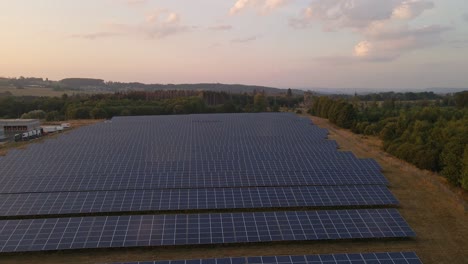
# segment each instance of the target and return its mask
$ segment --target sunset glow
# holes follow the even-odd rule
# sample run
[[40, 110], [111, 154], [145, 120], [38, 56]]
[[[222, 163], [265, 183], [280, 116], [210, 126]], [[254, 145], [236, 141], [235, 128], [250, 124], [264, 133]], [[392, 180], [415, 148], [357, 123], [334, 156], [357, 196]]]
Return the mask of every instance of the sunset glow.
[[184, 1], [180, 0], [40, 0], [0, 0], [0, 77], [34, 76], [58, 80], [69, 77], [86, 77], [117, 81], [137, 81], [149, 83], [186, 83], [209, 82], [255, 84], [286, 88], [394, 88], [465, 87], [468, 83], [468, 18], [468, 2], [464, 0], [234, 0], [227, 1], [211, 0]]

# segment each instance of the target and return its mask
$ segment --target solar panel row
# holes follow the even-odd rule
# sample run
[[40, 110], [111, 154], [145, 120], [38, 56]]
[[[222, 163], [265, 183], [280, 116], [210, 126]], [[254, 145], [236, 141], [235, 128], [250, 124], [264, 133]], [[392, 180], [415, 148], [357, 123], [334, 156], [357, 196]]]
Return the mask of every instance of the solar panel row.
[[186, 245], [281, 241], [380, 238], [394, 238], [414, 236], [414, 233], [396, 209], [376, 209], [372, 210], [305, 211], [271, 212], [203, 214], [149, 215], [85, 217], [45, 219], [11, 220], [0, 221], [0, 252], [14, 252], [52, 250], [119, 247]]
[[313, 255], [279, 256], [247, 257], [221, 258], [215, 259], [203, 259], [181, 260], [159, 261], [128, 262], [116, 263], [112, 264], [420, 264], [422, 263], [418, 257], [414, 252], [384, 252], [382, 253], [369, 253], [347, 254], [331, 254]]
[[[126, 153], [122, 153], [125, 158], [108, 153], [108, 149], [103, 148], [102, 152], [92, 151], [80, 153], [75, 153], [75, 156], [67, 152], [55, 157], [42, 152], [34, 153], [33, 149], [28, 149], [19, 153], [25, 156], [31, 155], [44, 156], [35, 160], [31, 160], [32, 164], [40, 163], [40, 161], [47, 161], [53, 159], [66, 164], [73, 164], [77, 161], [69, 158], [78, 157], [86, 161], [92, 160], [91, 156], [103, 156], [99, 159], [103, 159], [104, 165], [116, 161], [121, 162], [127, 160], [138, 163], [153, 162], [161, 164], [168, 162], [187, 162], [193, 160], [203, 162], [203, 161], [238, 162], [242, 163], [249, 162], [254, 163], [260, 161], [291, 161], [312, 162], [320, 160], [326, 163], [332, 163], [338, 166], [350, 164], [354, 166], [363, 165], [372, 165], [368, 159], [358, 159], [350, 152], [324, 152], [302, 152], [298, 151], [290, 152], [263, 152], [259, 151], [255, 152], [249, 151], [222, 151], [199, 153], [194, 154], [190, 152], [181, 153], [185, 156], [177, 156], [167, 157], [175, 152], [169, 151], [160, 156], [152, 153], [142, 154], [138, 156]], [[13, 154], [9, 152], [8, 158], [3, 159], [12, 163], [6, 163], [2, 170], [6, 172], [13, 171], [16, 167], [17, 158], [10, 158]], [[144, 158], [139, 161], [138, 158]]]
[[0, 216], [22, 216], [70, 214], [89, 213], [155, 211], [217, 209], [258, 208], [301, 207], [383, 205], [397, 205], [398, 201], [385, 186], [313, 186], [291, 187], [243, 188], [187, 189], [174, 189], [123, 191], [85, 192], [45, 193], [13, 194], [0, 194]]
[[173, 188], [211, 188], [220, 187], [285, 186], [324, 185], [362, 185], [377, 184], [384, 185], [388, 183], [384, 176], [377, 176], [372, 173], [364, 171], [340, 171], [332, 172], [327, 170], [306, 172], [300, 171], [270, 171], [266, 170], [253, 172], [233, 171], [221, 171], [201, 173], [190, 172], [186, 173], [175, 172], [159, 173], [149, 173], [141, 174], [137, 172], [116, 166], [114, 172], [93, 174], [89, 173], [83, 174], [71, 173], [67, 175], [43, 175], [27, 178], [17, 177], [2, 181], [0, 188], [2, 193], [47, 192], [123, 190]]
[[[219, 159], [213, 160], [197, 160], [195, 163], [193, 160], [183, 161], [168, 161], [164, 162], [158, 161], [135, 161], [134, 164], [138, 166], [136, 170], [143, 173], [168, 173], [172, 172], [187, 173], [201, 173], [214, 172], [218, 170], [232, 170], [250, 172], [256, 172], [260, 170], [301, 171], [305, 172], [314, 171], [337, 171], [349, 169], [358, 172], [370, 173], [380, 175], [379, 171], [374, 165], [367, 161], [352, 162], [331, 160], [326, 160], [306, 158], [289, 158], [281, 160], [264, 160], [258, 159], [244, 160], [223, 160]], [[101, 173], [112, 172], [115, 166], [113, 162], [105, 162], [93, 167], [80, 166], [76, 168], [80, 170], [73, 173]], [[55, 173], [61, 173], [70, 174], [70, 171], [60, 167], [55, 169]], [[13, 172], [6, 169], [4, 170], [8, 173]], [[70, 164], [70, 162], [64, 162], [64, 164]], [[30, 164], [33, 165], [37, 164], [37, 162]], [[91, 162], [86, 160], [82, 162]], [[74, 167], [67, 167], [69, 169]]]

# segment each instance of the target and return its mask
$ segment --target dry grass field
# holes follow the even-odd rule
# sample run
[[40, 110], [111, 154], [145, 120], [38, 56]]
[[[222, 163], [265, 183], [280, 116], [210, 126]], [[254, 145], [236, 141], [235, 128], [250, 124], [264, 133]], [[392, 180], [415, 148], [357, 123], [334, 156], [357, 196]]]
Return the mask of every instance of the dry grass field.
[[[0, 86], [0, 94], [7, 92], [9, 92], [14, 96], [26, 96], [47, 97], [60, 97], [65, 93], [69, 95], [78, 94], [93, 94], [97, 92], [78, 91], [80, 92], [70, 90], [62, 91], [54, 91], [53, 89], [49, 88], [32, 88], [16, 89], [15, 87], [7, 86]], [[99, 92], [102, 93], [107, 93], [105, 92]]]
[[104, 250], [89, 250], [62, 252], [40, 253], [30, 253], [6, 255], [0, 255], [0, 264], [37, 263], [101, 263], [123, 261], [134, 261], [174, 259], [190, 259], [224, 257], [270, 255], [289, 255], [333, 253], [378, 252], [389, 251], [415, 251], [420, 257], [424, 263], [440, 263], [461, 264], [468, 263], [468, 217], [466, 207], [466, 194], [449, 187], [436, 175], [418, 169], [383, 152], [380, 148], [380, 141], [375, 138], [366, 138], [335, 127], [326, 120], [313, 117], [314, 123], [330, 130], [329, 138], [337, 141], [342, 149], [353, 151], [357, 156], [376, 159], [383, 167], [385, 175], [391, 183], [390, 189], [399, 200], [401, 204], [400, 211], [403, 216], [417, 233], [417, 238], [408, 240], [377, 240], [355, 241], [272, 243], [217, 246], [172, 247], [166, 248], [143, 248]]

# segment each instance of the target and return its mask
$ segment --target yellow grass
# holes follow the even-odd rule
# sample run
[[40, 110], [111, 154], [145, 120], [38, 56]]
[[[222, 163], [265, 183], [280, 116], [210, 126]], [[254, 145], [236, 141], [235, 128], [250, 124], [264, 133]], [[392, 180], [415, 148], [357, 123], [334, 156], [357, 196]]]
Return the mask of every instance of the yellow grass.
[[[77, 94], [93, 94], [97, 93], [97, 92], [79, 91], [65, 90], [67, 91], [55, 91], [51, 88], [32, 88], [16, 89], [15, 87], [9, 86], [0, 86], [0, 94], [7, 92], [11, 92], [13, 96], [26, 96], [49, 97], [59, 97], [66, 93], [66, 94], [70, 95]], [[106, 92], [99, 92], [100, 93], [108, 93]]]

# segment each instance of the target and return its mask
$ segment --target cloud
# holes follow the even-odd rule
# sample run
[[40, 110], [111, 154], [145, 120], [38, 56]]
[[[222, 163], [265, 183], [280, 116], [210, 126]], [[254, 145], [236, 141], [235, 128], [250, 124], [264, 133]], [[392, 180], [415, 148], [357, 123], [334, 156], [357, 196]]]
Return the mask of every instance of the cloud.
[[115, 3], [119, 3], [125, 5], [133, 7], [136, 7], [145, 5], [150, 1], [148, 0], [109, 0]]
[[250, 4], [253, 2], [250, 0], [237, 0], [233, 7], [232, 7], [229, 12], [232, 16], [233, 15], [239, 12], [245, 8]]
[[393, 18], [404, 19], [412, 19], [419, 16], [420, 15], [426, 10], [428, 10], [434, 8], [434, 3], [430, 1], [414, 0], [410, 0], [402, 3], [393, 10], [392, 15]]
[[125, 0], [125, 2], [129, 5], [138, 5], [147, 4], [148, 2], [148, 0]]
[[210, 30], [217, 31], [227, 31], [232, 30], [233, 27], [230, 25], [219, 25], [215, 26], [209, 27]]
[[392, 19], [412, 19], [422, 14], [426, 10], [431, 9], [435, 6], [431, 1], [419, 0], [326, 0], [316, 0], [301, 12], [299, 16], [290, 20], [290, 26], [297, 28], [304, 28], [308, 26], [314, 21], [320, 22], [325, 31], [335, 31], [343, 28], [362, 29], [367, 27], [377, 21], [386, 21]]
[[[408, 23], [421, 15], [424, 11], [434, 8], [434, 2], [425, 0], [316, 0], [303, 10], [299, 16], [290, 20], [290, 26], [299, 29], [307, 28], [314, 22], [321, 25], [324, 31], [350, 30], [362, 39], [350, 49], [350, 55], [333, 56], [330, 61], [388, 61], [393, 60], [410, 51], [436, 45], [443, 41], [442, 34], [452, 28], [439, 25], [431, 25], [423, 27], [411, 28]], [[323, 56], [320, 60], [327, 60]]]
[[234, 15], [240, 12], [249, 7], [253, 7], [258, 8], [260, 9], [260, 13], [265, 14], [269, 13], [290, 2], [290, 0], [237, 0], [232, 8], [230, 9], [229, 14]]
[[79, 34], [72, 35], [72, 37], [94, 40], [100, 38], [122, 35], [140, 35], [152, 39], [159, 39], [190, 31], [193, 28], [182, 24], [180, 14], [167, 10], [156, 10], [151, 13], [147, 14], [143, 22], [135, 24], [115, 23], [115, 22], [104, 24], [105, 30], [101, 31], [97, 33]]
[[377, 26], [378, 30], [374, 29], [369, 29], [363, 33], [365, 36], [374, 40], [385, 41], [397, 39], [408, 38], [419, 38], [417, 39], [431, 38], [435, 36], [439, 36], [443, 33], [452, 29], [452, 27], [445, 26], [439, 25], [433, 25], [414, 28], [411, 28], [407, 25], [397, 26], [393, 26], [382, 24], [381, 26]]
[[254, 41], [258, 39], [260, 37], [256, 36], [249, 36], [251, 37], [239, 38], [237, 38], [230, 41], [233, 43], [246, 43]]
[[372, 43], [371, 43], [368, 41], [360, 41], [354, 48], [354, 55], [357, 57], [364, 57], [368, 56], [373, 47]]
[[468, 47], [468, 39], [456, 39], [458, 40], [453, 40], [449, 42], [452, 46], [453, 48], [460, 49], [464, 49]]
[[139, 24], [135, 26], [131, 26], [129, 31], [138, 33], [143, 34], [150, 38], [155, 38], [159, 39], [173, 35], [190, 31], [190, 27], [182, 24], [180, 15], [174, 12], [166, 10], [157, 10], [152, 13], [146, 16], [145, 22]]
[[263, 12], [269, 12], [274, 10], [286, 4], [287, 4], [288, 1], [286, 0], [265, 0], [262, 8], [263, 10]]
[[172, 12], [167, 16], [167, 17], [165, 22], [168, 23], [176, 23], [180, 22], [180, 18], [179, 14]]
[[290, 24], [293, 26], [297, 25], [306, 26], [315, 21], [320, 22], [323, 26], [324, 30], [328, 31], [337, 30], [343, 28], [365, 28], [374, 21], [385, 20], [391, 18], [393, 10], [403, 1], [399, 0], [316, 0], [310, 4], [307, 8], [303, 10], [299, 17], [293, 19]]
[[74, 38], [80, 38], [84, 39], [93, 40], [102, 38], [106, 38], [111, 37], [118, 36], [121, 34], [114, 32], [94, 32], [96, 33], [78, 34], [74, 34], [69, 37]]
[[387, 29], [369, 34], [366, 35], [367, 39], [356, 44], [354, 48], [353, 55], [356, 58], [368, 61], [386, 61], [393, 60], [399, 57], [403, 54], [407, 52], [433, 46], [443, 42], [442, 34], [452, 29], [452, 28], [439, 25], [433, 25], [417, 28], [409, 28], [408, 26], [404, 26]]
[[177, 13], [164, 9], [158, 9], [146, 15], [145, 20], [148, 23], [176, 23], [180, 22], [180, 15]]
[[462, 19], [467, 22], [468, 22], [468, 13], [464, 13], [466, 14], [462, 14]]

